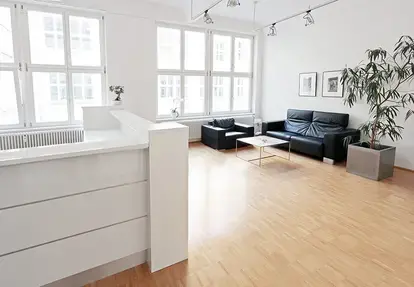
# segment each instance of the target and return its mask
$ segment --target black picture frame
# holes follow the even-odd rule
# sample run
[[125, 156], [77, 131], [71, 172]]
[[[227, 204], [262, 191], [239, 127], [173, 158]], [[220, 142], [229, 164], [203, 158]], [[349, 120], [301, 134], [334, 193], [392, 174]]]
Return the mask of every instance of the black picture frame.
[[[299, 97], [308, 97], [312, 98], [317, 97], [317, 72], [309, 72], [305, 73], [300, 73], [299, 76], [299, 86], [298, 93]], [[304, 76], [307, 75], [314, 76], [314, 87], [312, 93], [313, 91], [314, 95], [309, 95], [302, 93], [301, 94], [302, 80], [302, 76]]]

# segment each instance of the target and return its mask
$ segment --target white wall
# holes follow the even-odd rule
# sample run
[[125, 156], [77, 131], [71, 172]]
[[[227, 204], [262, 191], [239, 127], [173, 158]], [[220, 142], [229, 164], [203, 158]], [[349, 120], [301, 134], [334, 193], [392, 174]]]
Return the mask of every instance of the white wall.
[[[358, 104], [351, 109], [345, 106], [342, 99], [321, 98], [322, 71], [341, 70], [347, 65], [351, 67], [356, 65], [365, 58], [365, 51], [369, 48], [382, 47], [392, 51], [393, 46], [400, 36], [406, 34], [414, 36], [414, 27], [412, 23], [412, 12], [414, 8], [414, 2], [410, 0], [342, 0], [336, 3], [313, 12], [316, 24], [305, 28], [301, 16], [278, 25], [278, 37], [266, 37], [264, 45], [262, 116], [264, 120], [285, 119], [287, 108], [311, 109], [325, 111], [350, 113], [351, 126], [356, 127], [368, 119], [368, 107], [362, 103]], [[396, 143], [390, 143], [397, 146], [397, 154], [396, 165], [414, 170], [414, 118], [405, 124], [404, 139]], [[299, 74], [305, 72], [318, 72], [318, 94], [316, 98], [304, 98], [298, 96]]]

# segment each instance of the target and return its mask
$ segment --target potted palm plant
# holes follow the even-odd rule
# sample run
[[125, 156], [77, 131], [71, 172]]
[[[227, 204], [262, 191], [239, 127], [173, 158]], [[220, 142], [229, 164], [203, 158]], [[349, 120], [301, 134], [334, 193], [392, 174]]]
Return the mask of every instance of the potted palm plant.
[[[405, 121], [413, 115], [413, 111], [410, 106], [414, 103], [414, 94], [409, 91], [409, 85], [414, 77], [414, 42], [412, 37], [403, 36], [396, 44], [392, 54], [381, 48], [366, 51], [368, 60], [354, 68], [347, 68], [343, 70], [341, 81], [347, 92], [345, 103], [352, 108], [358, 100], [363, 100], [369, 105], [369, 120], [360, 127], [364, 140], [355, 144], [350, 144], [348, 148], [347, 171], [351, 173], [375, 180], [380, 180], [393, 176], [396, 148], [382, 144], [382, 140], [387, 137], [393, 141], [402, 140], [403, 127], [396, 120], [402, 109], [406, 110]], [[348, 139], [350, 143], [353, 139]]]

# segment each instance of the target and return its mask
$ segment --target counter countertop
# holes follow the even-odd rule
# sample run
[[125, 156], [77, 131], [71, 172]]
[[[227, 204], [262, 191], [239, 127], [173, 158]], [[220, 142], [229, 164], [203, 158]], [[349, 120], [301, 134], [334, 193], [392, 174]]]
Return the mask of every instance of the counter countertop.
[[4, 151], [0, 151], [0, 167], [41, 161], [90, 155], [114, 152], [138, 149], [143, 149], [148, 148], [148, 141], [145, 139], [140, 139], [128, 136], [127, 136], [118, 130], [109, 130], [107, 131], [85, 131], [85, 141], [83, 142], [71, 144], [65, 144], [32, 148], [20, 149]]

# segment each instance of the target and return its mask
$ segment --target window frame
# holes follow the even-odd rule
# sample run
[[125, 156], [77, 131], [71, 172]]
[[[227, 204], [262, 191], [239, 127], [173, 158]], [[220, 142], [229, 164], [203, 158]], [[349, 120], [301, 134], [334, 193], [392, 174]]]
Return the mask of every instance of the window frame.
[[9, 2], [0, 1], [0, 7], [5, 7], [10, 9], [10, 14], [12, 34], [13, 54], [13, 63], [4, 63], [0, 62], [0, 72], [5, 71], [13, 73], [15, 92], [16, 101], [18, 116], [19, 123], [11, 125], [10, 124], [4, 125], [0, 124], [0, 130], [5, 129], [18, 129], [24, 127], [25, 115], [23, 107], [22, 92], [19, 77], [20, 72], [22, 68], [21, 63], [17, 60], [21, 58], [20, 51], [18, 47], [20, 47], [20, 41], [17, 31], [19, 27], [18, 18], [18, 12], [19, 12], [17, 4]]
[[[255, 36], [251, 34], [247, 34], [216, 30], [207, 29], [198, 27], [186, 26], [161, 22], [157, 22], [157, 33], [159, 28], [175, 29], [180, 30], [180, 69], [158, 69], [158, 40], [157, 43], [157, 55], [156, 59], [157, 71], [157, 120], [165, 120], [172, 117], [169, 115], [162, 115], [158, 114], [159, 88], [158, 76], [162, 75], [181, 76], [181, 93], [180, 118], [197, 118], [213, 116], [221, 116], [251, 113], [253, 104], [253, 79]], [[205, 33], [205, 66], [204, 70], [194, 71], [185, 69], [185, 31]], [[200, 113], [184, 113], [185, 109], [185, 76], [204, 76], [204, 112]], [[231, 36], [231, 72], [214, 72], [213, 68], [214, 54], [213, 56], [214, 46], [213, 35]], [[230, 110], [225, 112], [213, 112], [212, 108], [213, 92], [213, 77], [222, 75], [230, 77]], [[236, 51], [235, 48], [235, 38], [243, 38], [251, 40], [250, 70], [248, 73], [234, 72], [234, 60]], [[243, 110], [233, 111], [234, 85], [234, 78], [238, 77], [249, 78], [250, 82], [248, 110]]]
[[[224, 115], [243, 114], [252, 112], [253, 96], [253, 87], [254, 49], [254, 36], [239, 33], [229, 32], [225, 32], [218, 30], [210, 30], [210, 47], [211, 53], [210, 66], [211, 72], [210, 74], [211, 78], [216, 77], [225, 77], [230, 78], [230, 110], [227, 112], [219, 111], [221, 112], [214, 112], [212, 104], [213, 102], [213, 93], [214, 89], [213, 84], [213, 80], [211, 80], [210, 94], [209, 96], [211, 100], [210, 113], [209, 115], [217, 116]], [[214, 35], [224, 36], [231, 37], [230, 58], [230, 71], [214, 71]], [[250, 72], [235, 72], [235, 64], [236, 46], [235, 44], [236, 38], [249, 39], [251, 42], [250, 68]], [[249, 98], [248, 109], [244, 110], [234, 110], [234, 98], [235, 86], [234, 84], [235, 78], [248, 78], [250, 82], [249, 93]]]
[[[162, 115], [158, 114], [158, 75], [175, 76], [180, 76], [180, 87], [181, 85], [180, 94], [180, 114], [185, 117], [191, 117], [204, 115], [206, 112], [206, 105], [207, 97], [206, 88], [208, 84], [207, 74], [208, 75], [207, 69], [208, 65], [207, 53], [208, 49], [208, 43], [207, 30], [200, 28], [193, 28], [189, 29], [180, 25], [169, 24], [163, 23], [157, 23], [157, 33], [159, 28], [175, 29], [180, 31], [180, 69], [158, 69], [158, 40], [157, 43], [157, 55], [156, 59], [157, 71], [157, 118], [167, 118], [171, 115]], [[187, 31], [196, 32], [204, 34], [205, 44], [205, 57], [204, 70], [189, 70], [185, 69], [185, 32]], [[185, 76], [200, 76], [204, 77], [204, 112], [200, 113], [184, 113], [185, 109]]]
[[[107, 82], [106, 53], [105, 13], [104, 12], [64, 7], [59, 5], [30, 3], [4, 2], [0, 1], [0, 6], [12, 7], [16, 13], [12, 16], [16, 27], [13, 31], [13, 42], [15, 53], [15, 66], [19, 87], [16, 91], [16, 95], [19, 99], [18, 103], [19, 109], [19, 125], [0, 125], [0, 130], [11, 130], [25, 128], [44, 128], [60, 126], [78, 126], [83, 122], [75, 119], [75, 108], [73, 94], [73, 87], [72, 76], [74, 73], [97, 74], [101, 74], [101, 83], [102, 105], [108, 104], [108, 97], [106, 89]], [[33, 11], [57, 14], [62, 15], [63, 39], [63, 50], [64, 64], [32, 64], [29, 19], [28, 11]], [[66, 76], [66, 91], [67, 109], [68, 117], [67, 121], [41, 122], [36, 122], [35, 105], [35, 99], [33, 81], [33, 73], [37, 72], [55, 73], [64, 73]], [[99, 66], [90, 66], [72, 65], [71, 36], [69, 24], [70, 22], [70, 16], [99, 20], [99, 31], [100, 61]], [[5, 67], [0, 63], [0, 71]]]

